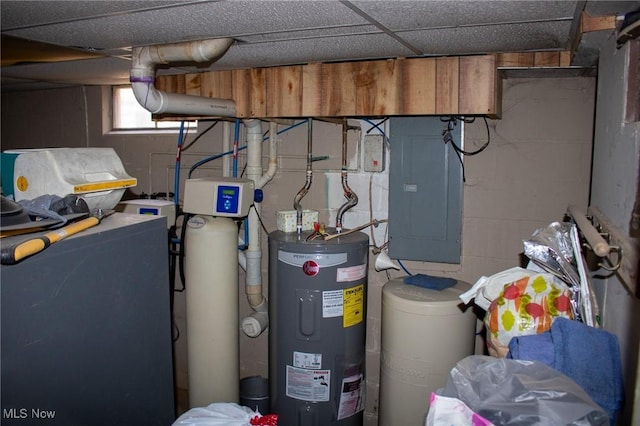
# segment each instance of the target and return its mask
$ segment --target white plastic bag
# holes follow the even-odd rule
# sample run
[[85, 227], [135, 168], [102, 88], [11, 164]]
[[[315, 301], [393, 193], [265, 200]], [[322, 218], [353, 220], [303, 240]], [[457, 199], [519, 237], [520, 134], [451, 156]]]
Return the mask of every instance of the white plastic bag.
[[251, 426], [250, 421], [257, 416], [260, 417], [260, 413], [252, 411], [250, 408], [233, 403], [213, 403], [206, 407], [198, 407], [190, 409], [179, 417], [172, 425], [175, 426]]
[[426, 426], [454, 425], [459, 426], [494, 426], [492, 423], [475, 413], [463, 402], [456, 398], [442, 396], [432, 393], [431, 396], [430, 406], [426, 421]]

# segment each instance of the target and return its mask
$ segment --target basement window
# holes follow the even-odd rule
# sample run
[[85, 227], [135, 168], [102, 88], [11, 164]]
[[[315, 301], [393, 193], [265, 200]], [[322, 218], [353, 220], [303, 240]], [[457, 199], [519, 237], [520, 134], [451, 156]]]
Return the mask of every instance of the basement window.
[[[152, 133], [163, 132], [174, 133], [179, 131], [181, 122], [179, 121], [153, 121], [151, 113], [139, 104], [134, 95], [131, 86], [113, 86], [112, 91], [112, 131], [118, 132], [131, 131], [138, 133]], [[192, 122], [190, 127], [195, 127]]]

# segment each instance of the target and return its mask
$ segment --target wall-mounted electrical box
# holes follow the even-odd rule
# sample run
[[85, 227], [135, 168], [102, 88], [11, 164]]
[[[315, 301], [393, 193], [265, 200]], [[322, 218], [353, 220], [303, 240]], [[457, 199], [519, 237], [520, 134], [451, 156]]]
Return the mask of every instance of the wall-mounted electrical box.
[[254, 181], [246, 179], [217, 177], [213, 178], [208, 178], [188, 179], [185, 183], [184, 205], [183, 209], [186, 213], [225, 217], [243, 217], [248, 215], [249, 209], [254, 199]]
[[364, 172], [382, 172], [385, 168], [385, 147], [383, 135], [366, 135], [364, 139]]
[[[456, 263], [460, 262], [462, 218], [462, 169], [460, 161], [451, 147], [444, 143], [442, 133], [447, 124], [438, 117], [404, 117], [390, 119], [390, 136], [391, 142], [389, 188], [389, 257], [396, 259], [400, 259], [447, 263]], [[461, 146], [462, 122], [450, 133], [455, 143]]]

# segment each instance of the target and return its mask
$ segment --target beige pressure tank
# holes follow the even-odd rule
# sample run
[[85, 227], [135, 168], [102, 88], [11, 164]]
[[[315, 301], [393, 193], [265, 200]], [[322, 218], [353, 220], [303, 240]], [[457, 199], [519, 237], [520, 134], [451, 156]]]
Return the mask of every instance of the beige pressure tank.
[[451, 287], [438, 291], [403, 283], [403, 277], [388, 281], [384, 286], [382, 292], [381, 367], [379, 411], [379, 426], [417, 426], [425, 424], [431, 393], [445, 385], [450, 371], [458, 361], [474, 353], [476, 317], [470, 306], [464, 307], [458, 296], [468, 290], [470, 285], [459, 280]]

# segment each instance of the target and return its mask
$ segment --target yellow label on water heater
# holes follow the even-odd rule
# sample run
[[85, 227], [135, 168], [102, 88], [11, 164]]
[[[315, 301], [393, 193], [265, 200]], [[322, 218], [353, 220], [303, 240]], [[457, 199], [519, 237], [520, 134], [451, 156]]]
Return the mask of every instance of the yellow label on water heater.
[[343, 290], [343, 327], [345, 328], [362, 323], [364, 316], [364, 284], [360, 284], [360, 285]]

